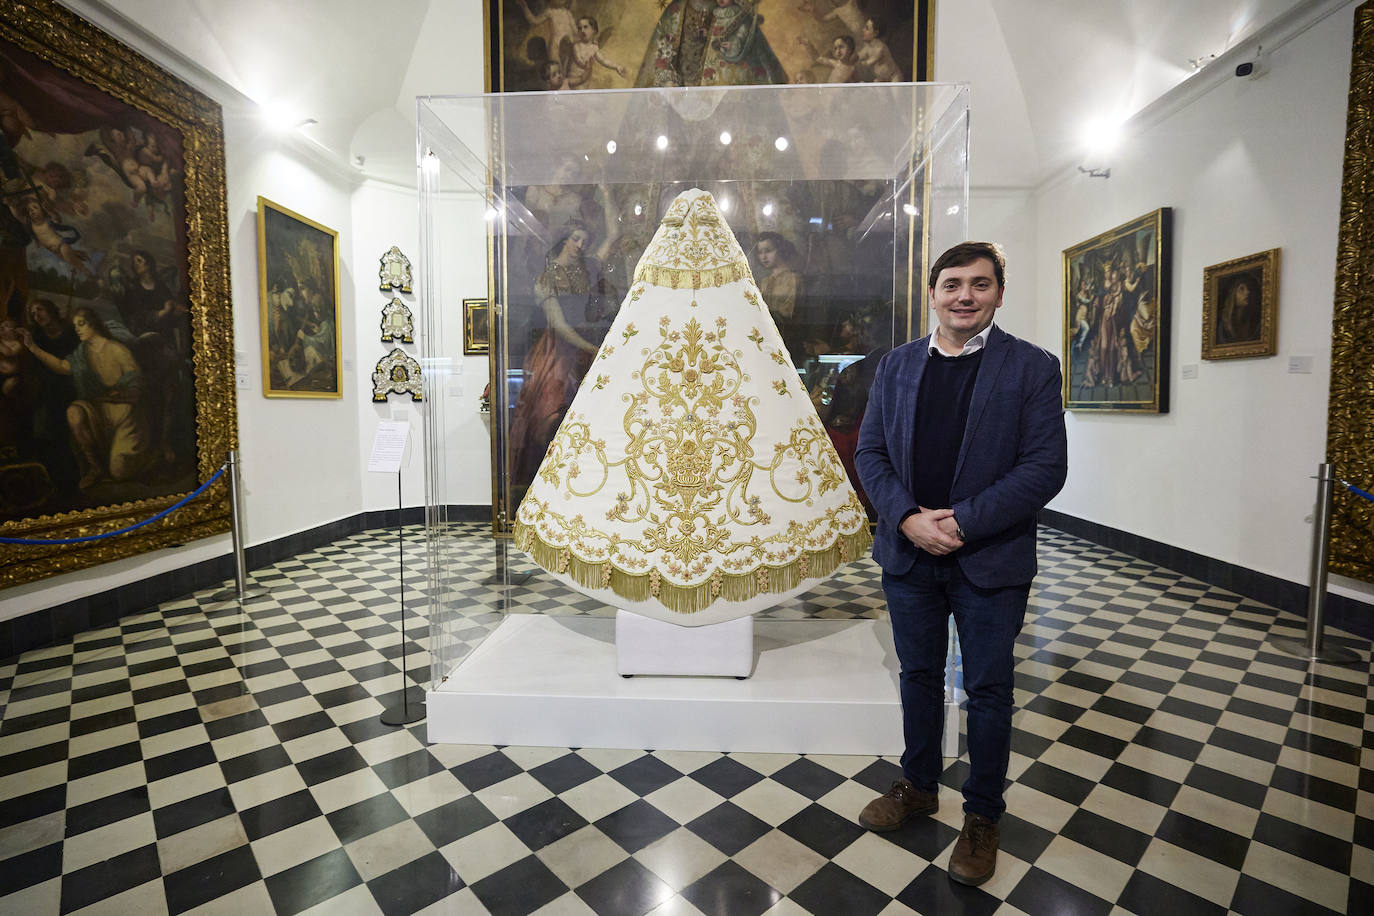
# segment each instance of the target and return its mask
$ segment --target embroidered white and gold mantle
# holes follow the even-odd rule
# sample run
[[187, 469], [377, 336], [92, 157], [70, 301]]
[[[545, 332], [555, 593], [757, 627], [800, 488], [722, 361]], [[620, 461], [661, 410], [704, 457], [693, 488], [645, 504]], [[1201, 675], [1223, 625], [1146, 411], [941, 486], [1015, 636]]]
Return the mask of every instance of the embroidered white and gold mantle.
[[636, 270], [636, 279], [517, 512], [514, 541], [541, 566], [585, 594], [637, 613], [686, 625], [710, 624], [751, 614], [810, 587], [848, 561], [862, 556], [870, 541], [866, 517], [752, 278], [743, 253], [709, 193], [693, 189], [677, 197]]

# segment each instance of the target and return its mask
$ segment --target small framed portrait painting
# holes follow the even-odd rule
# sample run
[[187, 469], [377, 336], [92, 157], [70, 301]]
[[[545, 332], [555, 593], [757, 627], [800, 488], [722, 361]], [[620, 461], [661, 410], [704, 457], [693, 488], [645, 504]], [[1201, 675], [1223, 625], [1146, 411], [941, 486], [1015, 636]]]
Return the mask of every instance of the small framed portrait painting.
[[463, 299], [464, 322], [463, 343], [463, 355], [487, 355], [490, 351], [490, 341], [489, 304], [487, 299]]
[[1277, 350], [1277, 322], [1280, 249], [1275, 248], [1204, 268], [1203, 303], [1202, 358], [1212, 360], [1276, 355]]

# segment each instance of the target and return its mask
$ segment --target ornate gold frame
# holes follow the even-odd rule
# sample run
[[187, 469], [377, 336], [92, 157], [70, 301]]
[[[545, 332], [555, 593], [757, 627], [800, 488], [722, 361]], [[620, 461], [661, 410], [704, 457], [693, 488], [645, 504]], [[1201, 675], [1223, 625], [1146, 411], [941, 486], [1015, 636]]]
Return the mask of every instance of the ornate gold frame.
[[[222, 465], [229, 450], [237, 448], [224, 149], [221, 106], [53, 0], [8, 0], [0, 17], [0, 38], [170, 126], [181, 134], [184, 143], [188, 294], [193, 336], [197, 479], [205, 481]], [[222, 480], [203, 495], [158, 523], [125, 535], [83, 544], [54, 546], [5, 546], [0, 554], [0, 584], [13, 585], [137, 555], [228, 530], [229, 513], [228, 484]], [[107, 533], [148, 518], [186, 495], [171, 495], [0, 524], [0, 536], [51, 540]]]
[[[1280, 271], [1280, 249], [1276, 248], [1209, 266], [1204, 268], [1201, 359], [1215, 360], [1276, 355], [1277, 351], [1278, 290]], [[1260, 286], [1258, 303], [1260, 323], [1258, 338], [1228, 343], [1217, 343], [1218, 323], [1221, 319], [1219, 304], [1224, 297], [1220, 290], [1223, 282], [1241, 273], [1260, 274]]]
[[[491, 314], [488, 306], [489, 298], [469, 298], [463, 300], [463, 355], [489, 355], [491, 348]], [[479, 311], [486, 311], [486, 332], [484, 336], [477, 334], [476, 318]]]
[[[261, 196], [257, 196], [257, 242], [263, 395], [270, 398], [317, 398], [342, 399], [342, 355], [340, 321], [340, 274], [338, 232], [270, 200]], [[270, 324], [266, 249], [267, 245], [266, 214], [270, 210], [330, 236], [332, 259], [332, 297], [335, 345], [335, 387], [333, 391], [304, 390], [273, 388], [271, 380], [271, 360], [268, 337]]]
[[[483, 0], [484, 42], [485, 49], [484, 60], [485, 87], [487, 92], [507, 92], [504, 83], [504, 45], [501, 34], [502, 20], [505, 7], [514, 4], [514, 0]], [[936, 0], [912, 0], [912, 81], [924, 82], [933, 80]], [[667, 4], [663, 3], [657, 4], [660, 8]], [[773, 15], [770, 8], [766, 14]]]
[[[1336, 476], [1349, 479], [1367, 488], [1374, 479], [1374, 459], [1369, 446], [1374, 437], [1374, 168], [1370, 168], [1374, 151], [1374, 19], [1374, 3], [1366, 2], [1355, 10], [1352, 56], [1333, 317], [1333, 332], [1328, 411], [1327, 460], [1334, 465]], [[1338, 492], [1333, 516], [1329, 570], [1366, 581], [1374, 581], [1374, 503]]]
[[[1143, 413], [1167, 413], [1169, 396], [1171, 297], [1170, 283], [1172, 248], [1172, 208], [1161, 207], [1062, 251], [1063, 336], [1063, 396], [1066, 409]], [[1088, 357], [1075, 355], [1073, 343], [1076, 328], [1073, 285], [1075, 260], [1108, 251], [1146, 228], [1153, 233], [1156, 310], [1152, 352], [1154, 382], [1148, 398], [1125, 400], [1075, 398], [1073, 385]]]

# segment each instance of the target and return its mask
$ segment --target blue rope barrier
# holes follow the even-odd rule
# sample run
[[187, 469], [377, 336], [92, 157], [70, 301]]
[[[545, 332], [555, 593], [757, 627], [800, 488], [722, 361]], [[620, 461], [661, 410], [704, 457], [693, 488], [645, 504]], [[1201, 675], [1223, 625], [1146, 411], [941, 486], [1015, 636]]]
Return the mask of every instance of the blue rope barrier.
[[83, 537], [59, 539], [31, 539], [0, 537], [0, 544], [33, 545], [62, 545], [82, 543], [114, 537], [143, 527], [159, 520], [196, 498], [220, 478], [226, 469], [222, 465], [208, 480], [188, 495], [166, 509], [145, 520], [114, 531]]
[[1371, 493], [1354, 485], [1348, 481], [1343, 479], [1338, 479], [1340, 483], [1346, 487], [1351, 492], [1367, 500], [1374, 501], [1374, 493]]

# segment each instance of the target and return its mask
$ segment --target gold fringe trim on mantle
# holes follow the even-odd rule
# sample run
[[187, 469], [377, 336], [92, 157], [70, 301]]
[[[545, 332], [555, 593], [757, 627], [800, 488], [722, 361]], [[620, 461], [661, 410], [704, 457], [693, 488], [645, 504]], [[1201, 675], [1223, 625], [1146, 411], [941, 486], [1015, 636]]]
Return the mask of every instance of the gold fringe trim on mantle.
[[720, 287], [732, 282], [747, 279], [753, 281], [752, 274], [746, 261], [737, 261], [714, 268], [700, 269], [665, 267], [641, 261], [635, 272], [634, 281], [675, 289], [699, 289]]
[[824, 578], [846, 563], [863, 556], [872, 542], [872, 536], [866, 523], [854, 534], [843, 534], [828, 548], [805, 552], [795, 560], [777, 567], [763, 565], [747, 573], [727, 573], [719, 568], [704, 582], [694, 585], [680, 585], [664, 579], [657, 569], [642, 573], [627, 572], [609, 561], [590, 561], [577, 557], [569, 548], [546, 543], [532, 525], [517, 520], [514, 529], [514, 542], [542, 568], [569, 578], [583, 588], [610, 591], [632, 603], [655, 600], [674, 613], [691, 614], [705, 610], [719, 599], [741, 602], [766, 594], [781, 594], [792, 590], [809, 578]]

